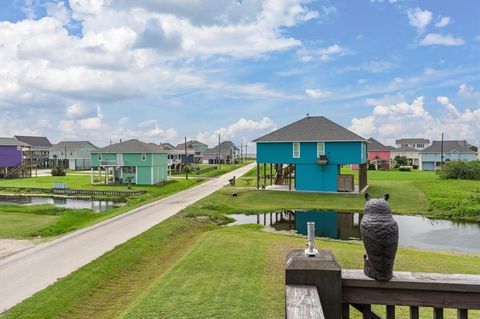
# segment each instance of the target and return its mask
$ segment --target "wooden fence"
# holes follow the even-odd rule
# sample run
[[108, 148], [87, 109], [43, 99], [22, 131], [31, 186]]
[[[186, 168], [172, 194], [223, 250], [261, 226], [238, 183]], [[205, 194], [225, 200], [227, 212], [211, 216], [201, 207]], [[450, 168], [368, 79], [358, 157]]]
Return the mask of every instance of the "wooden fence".
[[[403, 272], [395, 272], [392, 280], [382, 282], [371, 279], [365, 276], [362, 270], [341, 269], [332, 254], [327, 251], [321, 251], [319, 257], [305, 257], [304, 251], [292, 251], [287, 257], [286, 266], [286, 318], [295, 319], [325, 318], [330, 319], [350, 319], [350, 309], [357, 309], [363, 318], [373, 319], [384, 318], [391, 319], [395, 318], [396, 306], [409, 306], [409, 318], [414, 319], [419, 319], [419, 307], [427, 307], [433, 309], [433, 319], [440, 319], [444, 318], [444, 308], [456, 309], [458, 319], [468, 319], [469, 310], [480, 310], [480, 276], [474, 275]], [[372, 305], [380, 305], [385, 307], [383, 313], [375, 313], [372, 309]], [[313, 294], [313, 290], [317, 290], [318, 295]]]

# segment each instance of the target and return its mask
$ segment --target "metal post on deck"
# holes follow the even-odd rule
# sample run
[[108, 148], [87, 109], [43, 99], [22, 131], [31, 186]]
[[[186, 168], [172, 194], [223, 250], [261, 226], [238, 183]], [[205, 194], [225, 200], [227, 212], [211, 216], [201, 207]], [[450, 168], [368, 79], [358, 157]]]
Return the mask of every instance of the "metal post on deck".
[[319, 255], [318, 250], [314, 248], [315, 230], [315, 222], [307, 222], [307, 228], [308, 246], [306, 250], [305, 248], [305, 255], [308, 257], [315, 257]]

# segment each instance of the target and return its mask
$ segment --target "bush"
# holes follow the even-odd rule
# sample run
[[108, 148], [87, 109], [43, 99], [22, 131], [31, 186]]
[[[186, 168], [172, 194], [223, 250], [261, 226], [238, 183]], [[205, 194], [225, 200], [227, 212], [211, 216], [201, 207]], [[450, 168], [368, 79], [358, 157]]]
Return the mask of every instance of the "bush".
[[64, 168], [63, 168], [59, 166], [57, 167], [52, 169], [51, 171], [51, 175], [54, 176], [66, 176], [66, 172], [65, 172]]
[[439, 175], [443, 179], [459, 179], [476, 180], [480, 180], [480, 161], [450, 161], [446, 162], [441, 170], [437, 171]]
[[412, 167], [410, 166], [400, 166], [399, 169], [399, 171], [411, 171]]

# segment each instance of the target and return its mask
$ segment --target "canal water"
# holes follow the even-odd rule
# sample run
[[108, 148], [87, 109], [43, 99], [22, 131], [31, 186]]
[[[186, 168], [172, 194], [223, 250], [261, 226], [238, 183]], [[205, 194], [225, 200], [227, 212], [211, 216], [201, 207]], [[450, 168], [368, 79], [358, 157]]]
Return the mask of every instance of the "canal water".
[[102, 212], [106, 211], [115, 207], [123, 206], [125, 204], [117, 202], [105, 200], [81, 199], [77, 199], [58, 197], [25, 196], [0, 196], [0, 204], [34, 205], [47, 204], [52, 204], [58, 207], [61, 207], [75, 209], [91, 209], [95, 212]]
[[[417, 216], [393, 215], [399, 226], [399, 243], [400, 247], [434, 250], [454, 250], [463, 252], [480, 253], [480, 223], [465, 223], [433, 219]], [[315, 222], [316, 236], [345, 240], [360, 240], [360, 222], [363, 214], [353, 213], [340, 213], [332, 211], [312, 211], [301, 211], [266, 214], [248, 215], [235, 214], [228, 216], [237, 220], [229, 225], [254, 223], [261, 224], [279, 230], [289, 230], [306, 236], [306, 222]]]

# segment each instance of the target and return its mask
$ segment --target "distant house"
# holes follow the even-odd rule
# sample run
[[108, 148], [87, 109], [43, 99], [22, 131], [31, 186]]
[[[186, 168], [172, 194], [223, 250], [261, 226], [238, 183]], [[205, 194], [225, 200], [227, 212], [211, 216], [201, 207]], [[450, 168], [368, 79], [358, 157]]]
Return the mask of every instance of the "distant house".
[[31, 177], [31, 165], [27, 167], [24, 161], [24, 153], [29, 152], [30, 146], [25, 143], [13, 138], [0, 138], [0, 177], [4, 178], [23, 177]]
[[47, 168], [51, 167], [49, 155], [50, 149], [52, 145], [47, 137], [37, 136], [19, 136], [17, 134], [14, 138], [19, 141], [20, 141], [29, 145], [31, 150], [30, 154], [32, 162], [39, 168]]
[[175, 148], [177, 151], [181, 151], [185, 152], [185, 148], [187, 150], [187, 154], [189, 153], [193, 153], [193, 163], [202, 163], [203, 153], [208, 150], [208, 145], [205, 144], [196, 140], [190, 140], [192, 141], [187, 141], [185, 145], [185, 143], [178, 144]]
[[230, 141], [222, 141], [218, 147], [218, 145], [212, 148], [207, 149], [203, 155], [203, 163], [216, 164], [220, 163], [227, 164], [232, 164], [237, 162], [239, 158], [240, 154], [240, 149], [234, 145], [234, 143]]
[[390, 169], [391, 159], [391, 152], [396, 149], [391, 146], [387, 146], [381, 143], [373, 138], [369, 138], [367, 146], [368, 160], [369, 164], [373, 164], [377, 170], [380, 169], [384, 169], [386, 170]]
[[73, 170], [79, 170], [90, 169], [91, 165], [91, 153], [99, 148], [87, 141], [62, 141], [57, 144], [53, 145], [50, 149], [49, 154], [49, 159], [52, 160], [55, 166], [57, 165]]
[[429, 146], [430, 145], [430, 141], [429, 139], [421, 138], [403, 138], [395, 141], [395, 144], [399, 147], [408, 147], [413, 148], [417, 150], [421, 150]]
[[408, 165], [415, 166], [419, 166], [419, 152], [430, 145], [430, 140], [423, 138], [403, 138], [395, 141], [397, 148], [391, 152], [391, 156], [392, 160], [397, 156], [402, 156], [407, 157]]
[[442, 158], [442, 150], [443, 152], [443, 162], [450, 161], [470, 161], [477, 160], [478, 155], [475, 147], [471, 145], [464, 140], [452, 140], [450, 141], [443, 141], [443, 148], [442, 145], [442, 141], [433, 141], [431, 145], [420, 152], [419, 160], [420, 164], [419, 169], [427, 171], [435, 170], [441, 166]]
[[131, 139], [120, 143], [113, 144], [103, 148], [96, 150], [91, 153], [91, 164], [92, 162], [91, 175], [92, 183], [118, 183], [125, 184], [129, 182], [139, 185], [152, 185], [167, 181], [168, 175], [167, 151], [159, 145], [151, 143], [145, 143], [135, 139]]
[[[306, 117], [255, 140], [256, 144], [257, 164], [257, 187], [259, 187], [260, 173], [264, 176], [263, 181], [265, 188], [268, 184], [283, 185], [286, 176], [289, 184], [289, 189], [293, 189], [292, 179], [296, 190], [303, 191], [330, 192], [346, 191], [351, 192], [364, 190], [367, 185], [367, 140], [322, 116]], [[354, 184], [354, 175], [341, 175], [340, 166], [348, 164], [360, 164], [359, 176], [357, 185]], [[270, 175], [268, 179], [265, 173], [272, 171], [272, 163], [275, 167], [275, 176]], [[269, 170], [267, 164], [271, 165]]]
[[419, 150], [409, 146], [401, 146], [391, 151], [391, 158], [393, 162], [397, 156], [405, 157], [407, 160], [409, 166], [419, 166]]

